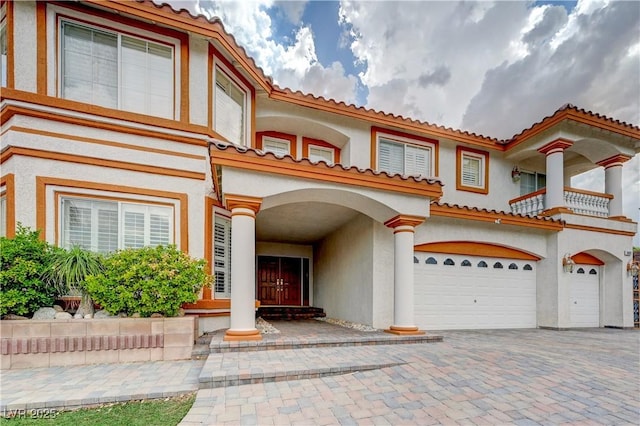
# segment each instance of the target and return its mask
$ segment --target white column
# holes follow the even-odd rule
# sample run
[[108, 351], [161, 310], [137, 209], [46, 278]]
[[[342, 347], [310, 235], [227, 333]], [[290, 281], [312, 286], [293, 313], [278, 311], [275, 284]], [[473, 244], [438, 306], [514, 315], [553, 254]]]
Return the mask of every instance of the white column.
[[255, 285], [256, 281], [255, 270], [255, 217], [262, 200], [254, 198], [226, 195], [225, 200], [228, 208], [231, 212], [231, 303], [230, 326], [225, 335], [224, 340], [258, 340], [262, 338], [255, 326]]
[[394, 324], [389, 329], [384, 331], [396, 334], [425, 334], [415, 325], [414, 316], [414, 266], [413, 262], [414, 252], [414, 227], [424, 221], [424, 217], [408, 216], [399, 215], [386, 222], [385, 225], [394, 229]]
[[609, 216], [623, 216], [622, 207], [622, 164], [617, 164], [605, 168], [605, 193], [613, 195], [613, 199], [610, 200], [609, 205]]
[[561, 139], [559, 139], [538, 149], [538, 151], [546, 155], [546, 188], [545, 211], [554, 209], [559, 212], [566, 211], [564, 199], [564, 185], [565, 181], [564, 172], [564, 157], [563, 153], [565, 149], [572, 146], [573, 142]]

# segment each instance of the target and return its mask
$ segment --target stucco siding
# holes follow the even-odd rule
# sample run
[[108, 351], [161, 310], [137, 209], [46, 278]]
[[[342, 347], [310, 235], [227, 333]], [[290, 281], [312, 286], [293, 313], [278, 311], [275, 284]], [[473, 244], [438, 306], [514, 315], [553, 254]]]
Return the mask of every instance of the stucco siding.
[[359, 323], [371, 324], [373, 317], [372, 289], [373, 277], [373, 221], [365, 215], [358, 216], [320, 241], [314, 248], [314, 305], [324, 308], [328, 317], [339, 318]]

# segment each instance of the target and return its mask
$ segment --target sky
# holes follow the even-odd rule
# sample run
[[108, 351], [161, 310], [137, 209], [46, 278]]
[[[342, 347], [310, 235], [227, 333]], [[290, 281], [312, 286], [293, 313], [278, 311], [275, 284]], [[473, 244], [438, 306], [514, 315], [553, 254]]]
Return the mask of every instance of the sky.
[[[640, 121], [640, 2], [599, 0], [551, 1], [261, 1], [172, 0], [171, 4], [210, 16], [219, 16], [225, 27], [263, 70], [279, 86], [445, 126], [499, 138], [509, 138], [568, 103], [637, 125]], [[640, 154], [623, 167], [624, 213], [636, 221], [640, 219]], [[604, 193], [604, 171], [599, 169], [573, 178], [571, 186]], [[633, 245], [640, 246], [640, 235], [636, 235]]]

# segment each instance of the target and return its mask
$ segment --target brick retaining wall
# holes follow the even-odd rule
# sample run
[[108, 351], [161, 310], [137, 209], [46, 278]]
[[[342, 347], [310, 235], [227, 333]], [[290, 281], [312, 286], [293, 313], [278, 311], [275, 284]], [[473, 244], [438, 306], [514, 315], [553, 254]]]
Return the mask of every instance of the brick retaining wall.
[[0, 369], [9, 369], [126, 362], [190, 359], [195, 337], [195, 317], [181, 317], [177, 318], [140, 318], [53, 320], [0, 320]]

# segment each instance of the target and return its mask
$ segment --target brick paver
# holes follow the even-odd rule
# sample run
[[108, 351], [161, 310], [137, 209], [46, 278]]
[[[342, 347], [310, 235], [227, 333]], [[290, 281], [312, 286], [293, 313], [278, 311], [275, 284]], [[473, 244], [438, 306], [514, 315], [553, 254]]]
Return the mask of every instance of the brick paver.
[[[442, 343], [342, 348], [319, 348], [314, 355], [298, 352], [297, 365], [308, 359], [343, 358], [347, 352], [354, 359], [402, 361], [399, 365], [341, 375], [280, 382], [267, 382], [200, 390], [193, 408], [199, 417], [186, 416], [181, 425], [210, 424], [284, 424], [355, 425], [500, 424], [532, 425], [539, 424], [640, 424], [640, 368], [639, 355], [640, 333], [631, 330], [592, 329], [576, 331], [524, 330], [463, 331], [441, 332], [445, 339]], [[241, 395], [267, 395], [267, 402], [242, 400], [242, 408], [251, 409], [251, 417], [245, 417], [234, 407]], [[264, 362], [260, 352], [236, 353], [233, 357]]]

